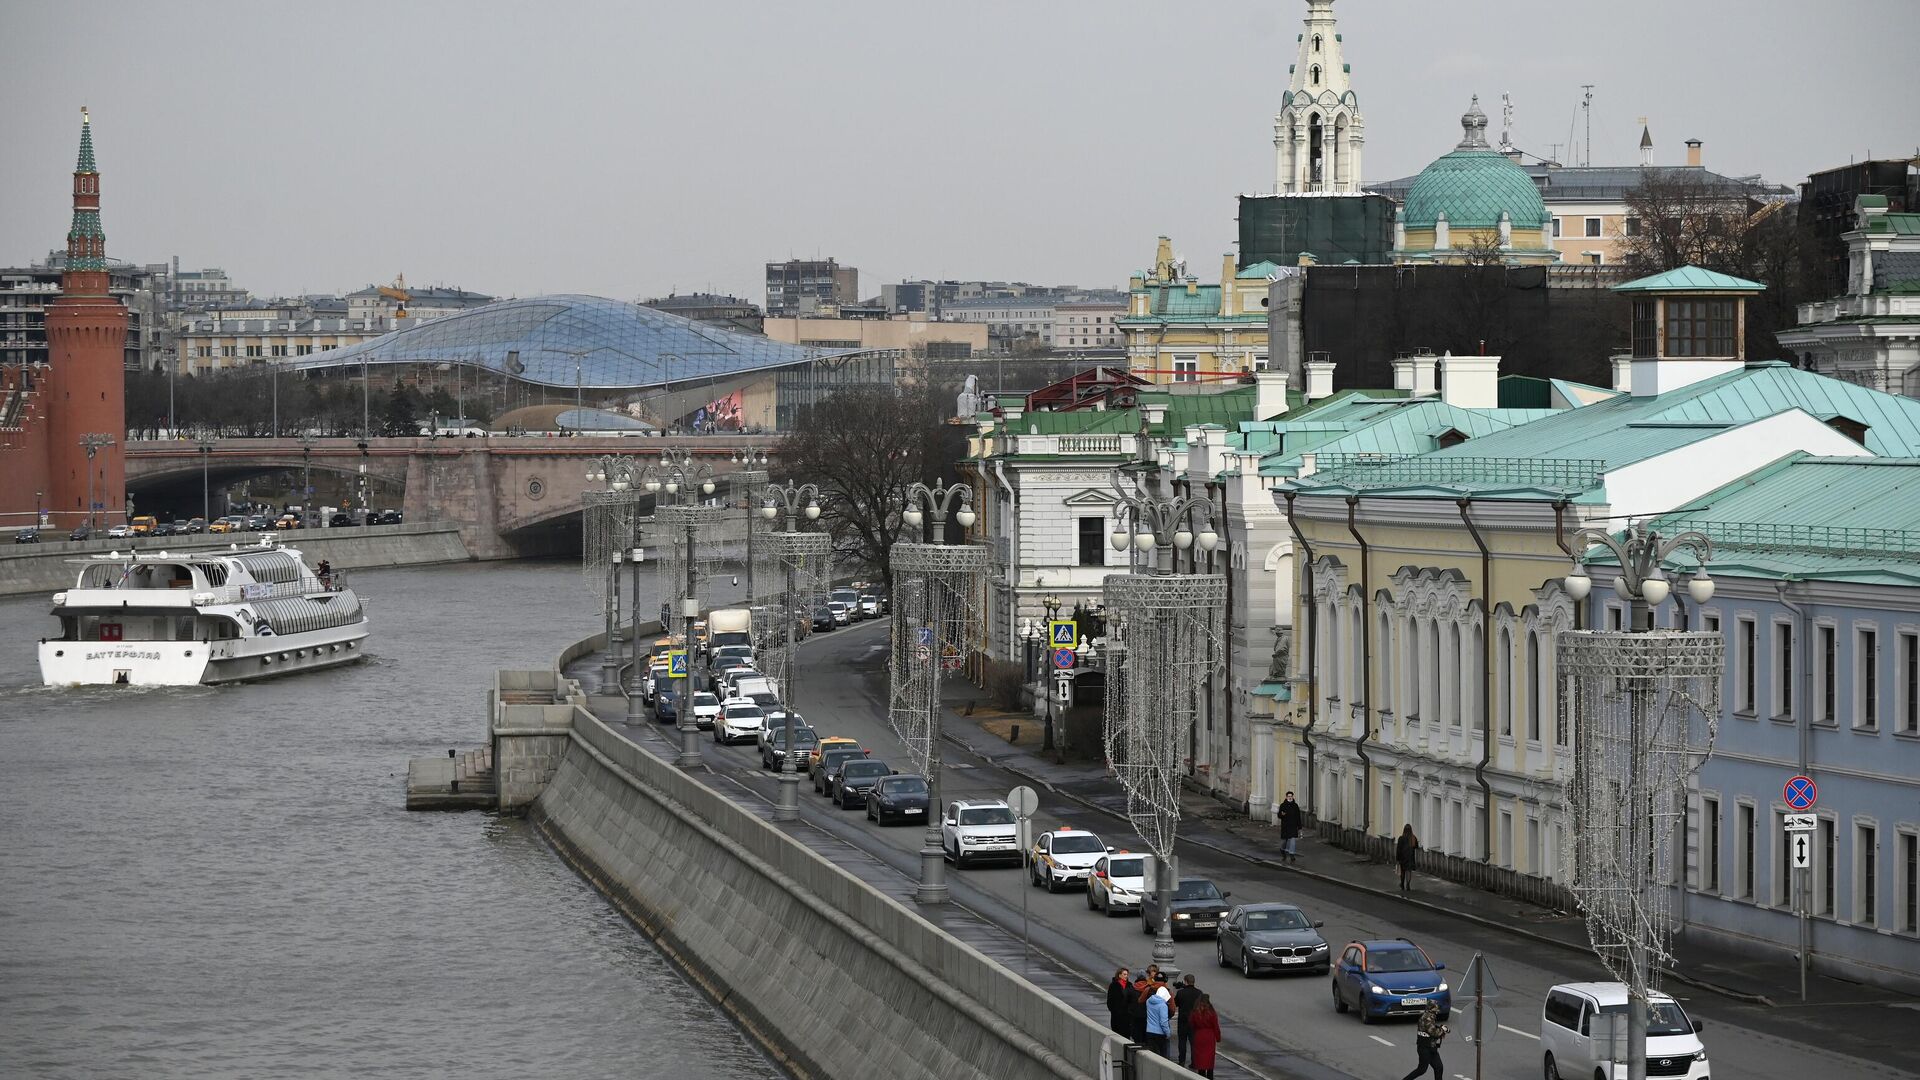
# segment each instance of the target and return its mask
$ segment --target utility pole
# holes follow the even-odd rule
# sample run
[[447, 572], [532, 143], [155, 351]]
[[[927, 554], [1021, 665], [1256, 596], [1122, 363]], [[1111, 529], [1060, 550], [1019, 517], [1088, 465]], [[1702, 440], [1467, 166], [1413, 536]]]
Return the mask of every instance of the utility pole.
[[197, 440], [196, 445], [202, 457], [203, 473], [203, 507], [202, 520], [211, 525], [210, 502], [209, 471], [210, 454], [217, 444], [203, 436]]
[[79, 442], [86, 452], [88, 467], [87, 525], [90, 531], [96, 527], [96, 517], [97, 501], [95, 495], [95, 484], [96, 472], [94, 461], [99, 450], [115, 445], [115, 438], [112, 434], [89, 433], [81, 435]]

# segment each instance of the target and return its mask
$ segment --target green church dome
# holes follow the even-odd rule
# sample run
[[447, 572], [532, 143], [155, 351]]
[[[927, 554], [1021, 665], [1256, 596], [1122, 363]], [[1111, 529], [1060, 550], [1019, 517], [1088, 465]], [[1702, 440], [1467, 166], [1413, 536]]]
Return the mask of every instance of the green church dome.
[[1407, 228], [1434, 228], [1439, 214], [1444, 212], [1450, 228], [1496, 228], [1502, 212], [1506, 212], [1514, 229], [1539, 229], [1551, 220], [1532, 178], [1518, 165], [1489, 146], [1484, 135], [1488, 120], [1478, 106], [1477, 97], [1461, 121], [1466, 135], [1454, 150], [1426, 166], [1408, 191], [1400, 216]]

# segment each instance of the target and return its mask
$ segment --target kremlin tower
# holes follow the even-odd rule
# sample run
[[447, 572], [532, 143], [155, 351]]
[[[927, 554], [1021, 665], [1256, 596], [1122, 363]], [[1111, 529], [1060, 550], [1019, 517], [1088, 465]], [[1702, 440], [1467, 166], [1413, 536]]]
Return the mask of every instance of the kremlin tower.
[[45, 380], [46, 418], [45, 458], [46, 504], [54, 528], [73, 528], [88, 519], [88, 498], [93, 498], [99, 526], [124, 521], [126, 488], [124, 461], [125, 415], [124, 345], [130, 315], [122, 302], [110, 295], [105, 240], [100, 218], [100, 176], [96, 166], [89, 119], [83, 107], [78, 161], [73, 174], [73, 213], [67, 244], [61, 298], [46, 308], [49, 366]]

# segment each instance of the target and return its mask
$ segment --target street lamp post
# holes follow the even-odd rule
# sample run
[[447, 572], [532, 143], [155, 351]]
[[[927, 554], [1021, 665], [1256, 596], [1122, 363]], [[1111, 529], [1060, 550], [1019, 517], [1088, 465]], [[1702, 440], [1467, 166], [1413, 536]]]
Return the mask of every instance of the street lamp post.
[[[1626, 784], [1624, 846], [1613, 866], [1627, 871], [1616, 876], [1627, 880], [1593, 881], [1587, 867], [1577, 867], [1578, 885], [1614, 893], [1626, 891], [1634, 898], [1625, 909], [1635, 914], [1613, 929], [1612, 940], [1624, 942], [1625, 980], [1628, 986], [1627, 1070], [1629, 1080], [1645, 1080], [1651, 966], [1661, 949], [1654, 936], [1663, 930], [1646, 914], [1658, 906], [1648, 902], [1647, 889], [1665, 887], [1651, 884], [1646, 869], [1655, 859], [1654, 800], [1673, 795], [1651, 774], [1651, 743], [1667, 734], [1654, 732], [1650, 712], [1656, 707], [1638, 681], [1623, 680], [1629, 692], [1626, 747], [1631, 764], [1616, 781]], [[1634, 522], [1620, 539], [1602, 530], [1580, 529], [1571, 540], [1574, 551], [1583, 553], [1563, 582], [1567, 592], [1576, 602], [1589, 596], [1593, 583], [1583, 554], [1593, 547], [1604, 547], [1616, 557], [1620, 569], [1611, 582], [1616, 595], [1629, 603], [1628, 631], [1634, 635], [1653, 632], [1653, 611], [1674, 592], [1663, 564], [1679, 552], [1689, 551], [1699, 566], [1682, 584], [1688, 597], [1698, 606], [1713, 597], [1715, 586], [1704, 567], [1713, 554], [1710, 538], [1697, 531], [1684, 531], [1668, 537]], [[1583, 817], [1576, 827], [1597, 828]], [[1611, 914], [1621, 908], [1597, 904]]]
[[1142, 573], [1108, 576], [1104, 590], [1107, 607], [1118, 616], [1109, 629], [1111, 674], [1119, 674], [1119, 688], [1109, 681], [1107, 743], [1117, 776], [1129, 794], [1129, 816], [1156, 856], [1156, 926], [1152, 959], [1168, 972], [1176, 959], [1171, 932], [1171, 900], [1176, 889], [1175, 840], [1180, 811], [1178, 800], [1180, 747], [1188, 738], [1198, 710], [1194, 698], [1200, 673], [1212, 671], [1212, 642], [1219, 637], [1218, 614], [1224, 595], [1224, 580], [1214, 575], [1175, 575], [1175, 553], [1198, 545], [1202, 551], [1213, 551], [1220, 541], [1211, 524], [1212, 508], [1208, 499], [1192, 495], [1164, 498], [1124, 489], [1116, 469], [1111, 482], [1120, 503], [1131, 513], [1132, 527], [1118, 522], [1109, 540], [1116, 549], [1154, 554]]
[[304, 476], [301, 501], [302, 513], [301, 522], [304, 528], [307, 524], [311, 508], [313, 489], [311, 483], [311, 453], [316, 440], [310, 432], [303, 432], [297, 440], [302, 448]]
[[203, 435], [195, 442], [202, 458], [203, 486], [203, 521], [211, 524], [210, 503], [209, 466], [211, 453], [217, 444]]
[[705, 659], [694, 646], [692, 628], [699, 615], [697, 588], [697, 550], [698, 496], [694, 489], [697, 482], [700, 494], [711, 494], [715, 487], [710, 466], [692, 461], [692, 451], [675, 452], [671, 448], [662, 451], [662, 463], [646, 470], [646, 488], [654, 493], [664, 489], [668, 496], [682, 495], [681, 507], [685, 510], [685, 591], [681, 604], [682, 645], [688, 657], [687, 689], [678, 710], [681, 745], [675, 764], [683, 769], [698, 766], [703, 760], [698, 745], [698, 726], [693, 710], [693, 698], [704, 678]]
[[784, 510], [785, 531], [775, 542], [780, 545], [785, 581], [781, 612], [785, 627], [786, 662], [785, 667], [783, 742], [779, 775], [778, 797], [773, 815], [776, 821], [794, 821], [799, 815], [797, 756], [795, 752], [798, 665], [796, 661], [794, 605], [800, 545], [797, 519], [803, 514], [808, 521], [817, 520], [821, 512], [818, 486], [811, 483], [796, 486], [790, 482], [784, 485], [767, 484], [761, 514], [769, 522]]
[[[1054, 699], [1050, 686], [1046, 686], [1052, 679], [1051, 666], [1047, 664], [1049, 676], [1042, 680], [1046, 693], [1046, 711], [1043, 732], [1043, 752], [1053, 752], [1055, 748], [1055, 738]], [[1050, 593], [1043, 599], [1043, 605], [1047, 613], [1048, 650], [1047, 654], [1050, 660], [1052, 646], [1051, 637], [1051, 626], [1057, 618], [1061, 603], [1057, 595]]]
[[[926, 668], [928, 684], [921, 704], [925, 717], [914, 717], [915, 724], [924, 724], [926, 741], [926, 779], [929, 787], [927, 825], [921, 850], [921, 875], [914, 899], [921, 904], [946, 903], [951, 897], [944, 873], [945, 852], [941, 832], [940, 773], [941, 767], [941, 676], [948, 642], [941, 640], [941, 626], [935, 624], [929, 645], [915, 645], [930, 650], [926, 659], [919, 662]], [[921, 529], [929, 514], [921, 509], [923, 501], [933, 520], [929, 547], [945, 548], [948, 516], [952, 514], [963, 528], [971, 527], [977, 517], [971, 506], [972, 487], [962, 484], [928, 486], [917, 482], [908, 487], [902, 519], [910, 528]], [[896, 618], [893, 632], [897, 635], [918, 631], [911, 618]], [[948, 569], [937, 557], [926, 565], [929, 575]], [[937, 588], [930, 581], [921, 591], [932, 593]]]
[[765, 470], [769, 457], [764, 449], [747, 445], [729, 456], [732, 463], [743, 468], [737, 469], [730, 479], [730, 490], [743, 490], [747, 493], [745, 503], [746, 510], [745, 527], [747, 594], [750, 608], [756, 595], [754, 583], [755, 564], [754, 517], [754, 502], [752, 494], [755, 488], [767, 483], [769, 477]]
[[[590, 571], [604, 575], [603, 604], [603, 625], [606, 637], [601, 676], [603, 686], [615, 686], [621, 661], [621, 649], [617, 634], [620, 623], [618, 570], [622, 560], [622, 554], [630, 544], [631, 536], [616, 536], [605, 548], [590, 553], [600, 565], [592, 566]], [[607, 493], [623, 493], [632, 489], [635, 473], [631, 460], [617, 455], [603, 455], [589, 463], [586, 478], [590, 483], [599, 483]], [[610, 502], [597, 508], [587, 508], [589, 513], [604, 513], [620, 521], [620, 505]]]

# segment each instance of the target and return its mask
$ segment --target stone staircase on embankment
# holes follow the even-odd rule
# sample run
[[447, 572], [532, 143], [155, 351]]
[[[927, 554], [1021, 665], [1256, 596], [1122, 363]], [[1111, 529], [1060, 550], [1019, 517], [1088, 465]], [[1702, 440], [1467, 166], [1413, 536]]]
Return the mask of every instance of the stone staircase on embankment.
[[492, 746], [487, 745], [461, 753], [449, 751], [447, 757], [416, 758], [409, 762], [405, 805], [407, 810], [448, 810], [493, 809], [498, 805]]

